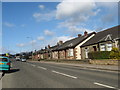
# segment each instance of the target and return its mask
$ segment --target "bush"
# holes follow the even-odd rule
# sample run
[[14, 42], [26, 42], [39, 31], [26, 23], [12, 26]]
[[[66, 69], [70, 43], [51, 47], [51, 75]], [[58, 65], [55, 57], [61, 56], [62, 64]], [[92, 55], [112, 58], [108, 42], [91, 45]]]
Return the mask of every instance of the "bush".
[[92, 52], [88, 53], [89, 60], [90, 59], [109, 59], [110, 57], [110, 51], [95, 51], [97, 52]]
[[113, 48], [110, 53], [110, 58], [113, 59], [120, 59], [120, 52], [118, 48]]

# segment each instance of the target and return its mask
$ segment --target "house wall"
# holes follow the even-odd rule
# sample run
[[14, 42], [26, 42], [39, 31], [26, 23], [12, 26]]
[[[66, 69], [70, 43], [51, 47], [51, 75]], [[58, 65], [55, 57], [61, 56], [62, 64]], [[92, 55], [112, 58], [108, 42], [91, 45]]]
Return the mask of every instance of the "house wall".
[[36, 59], [40, 59], [40, 54], [37, 54], [36, 57]]
[[51, 59], [52, 55], [51, 57], [51, 52], [47, 52], [47, 59]]
[[82, 59], [86, 59], [86, 50], [89, 52], [87, 53], [92, 52], [94, 51], [94, 49], [93, 47], [96, 47], [96, 51], [100, 51], [99, 50], [98, 44], [93, 44], [95, 45], [92, 45], [84, 47], [81, 48], [81, 53]]
[[52, 52], [49, 52], [48, 55], [48, 59], [52, 59]]
[[43, 54], [40, 54], [40, 59], [44, 59], [44, 58]]
[[92, 35], [86, 39], [74, 48], [76, 48], [75, 52], [76, 50], [76, 59], [82, 59], [81, 49], [80, 46], [82, 45], [94, 36], [96, 34], [94, 34]]
[[52, 54], [52, 59], [58, 59], [58, 51], [53, 51]]
[[34, 55], [33, 54], [33, 59], [39, 59], [38, 54]]
[[47, 52], [43, 54], [43, 59], [48, 59], [48, 53]]
[[66, 51], [64, 50], [60, 51], [59, 52], [59, 59], [65, 59], [66, 57]]
[[[112, 50], [112, 47], [120, 48], [119, 47], [118, 41], [113, 42], [109, 41], [105, 42], [103, 42], [101, 43], [88, 46], [83, 47], [81, 48], [82, 52], [82, 59], [86, 59], [86, 48], [89, 54], [89, 52], [94, 52], [95, 51], [93, 47], [96, 47], [96, 51], [110, 51]], [[105, 46], [104, 49], [105, 50], [103, 50], [101, 46], [104, 45]], [[110, 47], [106, 46], [109, 44], [113, 45]]]
[[120, 39], [118, 40], [116, 40], [114, 44], [114, 47], [118, 48], [120, 51]]
[[[75, 48], [69, 48], [71, 49], [66, 49], [66, 59], [77, 59], [75, 58], [75, 54], [74, 51], [75, 53]], [[71, 51], [72, 51], [72, 52], [71, 53]]]

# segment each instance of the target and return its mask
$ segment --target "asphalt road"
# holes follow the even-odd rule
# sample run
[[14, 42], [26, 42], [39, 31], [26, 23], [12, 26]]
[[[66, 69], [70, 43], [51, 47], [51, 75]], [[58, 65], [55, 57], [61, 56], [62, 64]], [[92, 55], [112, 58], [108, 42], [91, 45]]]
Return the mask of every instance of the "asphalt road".
[[2, 80], [2, 88], [109, 88], [118, 89], [118, 74], [117, 72], [101, 71], [88, 69], [86, 68], [76, 67], [68, 65], [63, 65], [47, 63], [40, 63], [32, 62], [28, 62], [12, 61], [13, 65], [13, 67], [10, 72], [5, 72], [2, 77], [1, 82]]

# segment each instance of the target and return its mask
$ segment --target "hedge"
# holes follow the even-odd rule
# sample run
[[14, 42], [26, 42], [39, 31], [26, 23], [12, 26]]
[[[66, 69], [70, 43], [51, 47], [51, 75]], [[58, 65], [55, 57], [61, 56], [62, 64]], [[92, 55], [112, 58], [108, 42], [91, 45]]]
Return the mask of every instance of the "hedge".
[[109, 59], [110, 57], [110, 51], [97, 51], [95, 52], [89, 52], [88, 55], [89, 59]]
[[120, 59], [120, 50], [117, 48], [113, 48], [110, 53], [110, 58], [113, 59]]

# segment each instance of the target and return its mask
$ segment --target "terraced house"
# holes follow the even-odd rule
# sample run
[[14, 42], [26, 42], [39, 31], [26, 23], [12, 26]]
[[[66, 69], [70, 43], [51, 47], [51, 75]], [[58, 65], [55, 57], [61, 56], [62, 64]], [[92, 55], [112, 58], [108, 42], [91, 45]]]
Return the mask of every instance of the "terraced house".
[[59, 56], [55, 59], [81, 59], [82, 55], [81, 57], [81, 50], [80, 46], [82, 45], [91, 38], [95, 35], [95, 32], [93, 32], [89, 34], [85, 31], [83, 36], [79, 34], [78, 33], [78, 37], [75, 38], [67, 41], [65, 42], [61, 45], [55, 49], [56, 53], [56, 56]]
[[78, 34], [78, 36], [77, 37], [67, 41], [63, 43], [63, 41], [59, 41], [55, 46], [50, 47], [50, 45], [47, 45], [49, 46], [44, 48], [46, 49], [42, 49], [36, 52], [35, 57], [37, 59], [87, 59], [89, 58], [88, 55], [89, 52], [100, 51], [111, 51], [113, 47], [116, 47], [120, 49], [120, 25], [118, 26], [117, 26], [101, 31], [96, 33], [94, 32], [88, 34], [85, 30], [84, 35]]
[[60, 41], [56, 44], [58, 45], [53, 46], [52, 51], [51, 49], [52, 53], [52, 59], [59, 59], [59, 51], [57, 49], [63, 45], [63, 41]]
[[90, 52], [99, 51], [111, 51], [113, 47], [119, 48], [120, 50], [120, 25], [113, 27], [99, 32], [97, 33], [96, 34], [96, 35], [92, 37], [92, 38], [82, 45], [81, 44], [82, 52], [82, 59], [90, 58], [88, 56], [89, 51]]

